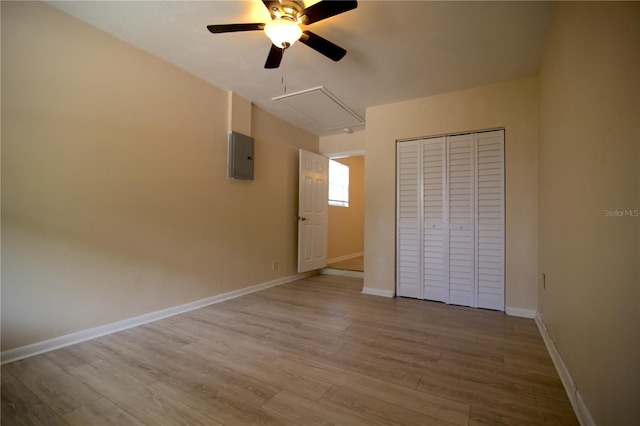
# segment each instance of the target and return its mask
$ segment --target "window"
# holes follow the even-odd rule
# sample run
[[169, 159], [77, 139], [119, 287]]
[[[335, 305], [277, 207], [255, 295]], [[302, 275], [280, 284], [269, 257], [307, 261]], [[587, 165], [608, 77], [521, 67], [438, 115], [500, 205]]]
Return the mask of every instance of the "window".
[[329, 164], [329, 205], [347, 207], [349, 206], [349, 167], [346, 165], [330, 159]]

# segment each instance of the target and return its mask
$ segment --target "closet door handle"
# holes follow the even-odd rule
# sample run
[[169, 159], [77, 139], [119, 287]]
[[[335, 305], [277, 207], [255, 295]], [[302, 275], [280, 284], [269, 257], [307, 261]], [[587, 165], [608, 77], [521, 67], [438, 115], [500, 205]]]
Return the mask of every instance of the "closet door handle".
[[298, 220], [301, 221], [305, 221], [308, 219], [305, 217], [298, 216]]

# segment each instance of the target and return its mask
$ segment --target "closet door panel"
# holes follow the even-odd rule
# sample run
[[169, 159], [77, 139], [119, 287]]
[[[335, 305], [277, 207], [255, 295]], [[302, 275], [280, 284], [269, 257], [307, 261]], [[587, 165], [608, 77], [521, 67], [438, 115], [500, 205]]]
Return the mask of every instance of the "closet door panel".
[[478, 307], [499, 310], [504, 310], [504, 210], [504, 131], [495, 131], [477, 134], [477, 176], [476, 180], [477, 202], [476, 246], [477, 254]]
[[475, 287], [474, 220], [474, 134], [465, 135], [451, 136], [447, 138], [448, 211], [449, 234], [448, 242], [449, 303], [468, 306], [475, 306]]
[[399, 296], [418, 298], [422, 298], [421, 289], [421, 267], [422, 263], [421, 240], [421, 217], [420, 196], [422, 183], [418, 153], [420, 151], [418, 141], [397, 143], [397, 233], [397, 278], [397, 292]]
[[431, 300], [446, 302], [448, 298], [448, 286], [444, 283], [448, 282], [448, 275], [445, 266], [445, 253], [443, 249], [446, 234], [444, 210], [446, 170], [445, 164], [445, 137], [424, 140], [422, 147], [423, 175], [423, 256], [424, 260], [423, 271], [423, 298]]

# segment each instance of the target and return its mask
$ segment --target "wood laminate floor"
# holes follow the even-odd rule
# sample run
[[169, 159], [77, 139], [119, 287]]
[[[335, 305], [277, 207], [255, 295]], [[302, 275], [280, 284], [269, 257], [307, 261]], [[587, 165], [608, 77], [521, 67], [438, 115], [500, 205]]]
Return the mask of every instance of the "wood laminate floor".
[[367, 425], [394, 424], [399, 425], [578, 424], [564, 390], [533, 320], [507, 316], [502, 313], [401, 298], [392, 299], [360, 294], [362, 279], [318, 275], [13, 363], [2, 366], [2, 425], [26, 424], [65, 425], [250, 425]]

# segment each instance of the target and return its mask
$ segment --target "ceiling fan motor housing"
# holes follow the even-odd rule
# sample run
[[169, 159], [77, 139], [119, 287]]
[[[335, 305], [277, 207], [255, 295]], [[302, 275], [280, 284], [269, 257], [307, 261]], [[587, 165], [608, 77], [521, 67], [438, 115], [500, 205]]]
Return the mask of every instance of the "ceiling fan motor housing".
[[[304, 5], [302, 1], [294, 0], [282, 0], [281, 3], [282, 12], [285, 13], [279, 18], [289, 19], [297, 23], [304, 23], [300, 21], [300, 14], [304, 9]], [[280, 14], [280, 11], [274, 11], [276, 15]]]

